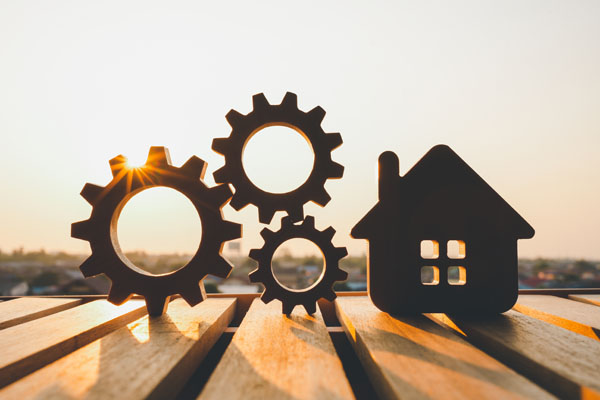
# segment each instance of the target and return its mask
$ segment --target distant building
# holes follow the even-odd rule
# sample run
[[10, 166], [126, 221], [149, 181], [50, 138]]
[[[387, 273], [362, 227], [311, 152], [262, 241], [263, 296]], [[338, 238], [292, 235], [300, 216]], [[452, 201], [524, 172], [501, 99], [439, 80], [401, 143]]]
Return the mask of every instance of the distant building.
[[97, 294], [107, 294], [110, 288], [110, 280], [104, 276], [100, 275], [94, 277], [84, 278], [82, 277], [75, 279], [59, 288], [59, 293], [64, 294], [78, 295]]
[[26, 295], [29, 289], [29, 285], [24, 281], [20, 278], [14, 274], [5, 272], [0, 274], [0, 295], [5, 296], [21, 296]]

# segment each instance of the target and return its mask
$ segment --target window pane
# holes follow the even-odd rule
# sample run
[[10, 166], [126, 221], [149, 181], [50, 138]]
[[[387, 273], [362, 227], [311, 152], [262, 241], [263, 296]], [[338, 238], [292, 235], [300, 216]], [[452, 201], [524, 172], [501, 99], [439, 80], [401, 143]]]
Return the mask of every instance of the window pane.
[[465, 285], [466, 283], [466, 269], [462, 266], [450, 266], [448, 269], [448, 283], [451, 285]]
[[423, 266], [421, 269], [421, 283], [424, 285], [438, 285], [439, 283], [439, 269], [435, 266]]
[[437, 259], [439, 256], [439, 243], [434, 240], [423, 240], [420, 244], [420, 248], [421, 258], [428, 259]]
[[465, 258], [466, 254], [466, 245], [464, 241], [460, 240], [451, 240], [447, 242], [447, 254], [448, 258], [453, 259], [461, 259]]

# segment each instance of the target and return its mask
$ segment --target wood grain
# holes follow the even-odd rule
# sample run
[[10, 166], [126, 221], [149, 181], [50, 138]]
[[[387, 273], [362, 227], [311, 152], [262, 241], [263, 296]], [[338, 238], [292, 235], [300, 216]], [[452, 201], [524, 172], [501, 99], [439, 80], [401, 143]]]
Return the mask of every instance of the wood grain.
[[421, 399], [437, 398], [454, 399], [475, 398], [479, 399], [542, 398], [553, 398], [548, 393], [468, 343], [453, 333], [441, 327], [422, 315], [411, 317], [393, 317], [377, 309], [367, 297], [336, 298], [336, 311], [349, 339], [379, 395], [386, 399], [408, 398]]
[[553, 296], [537, 295], [521, 295], [518, 299], [517, 303], [514, 307], [515, 310], [527, 315], [561, 327], [586, 336], [596, 340], [600, 340], [600, 309], [592, 305]]
[[586, 295], [569, 295], [568, 297], [572, 300], [594, 305], [596, 306], [600, 306], [600, 294], [590, 294]]
[[505, 314], [470, 320], [464, 318], [450, 317], [443, 314], [430, 314], [432, 319], [461, 334], [471, 342], [497, 359], [561, 398], [600, 398], [600, 342], [512, 310]]
[[74, 307], [82, 303], [82, 299], [68, 299], [48, 298], [24, 297], [6, 302], [0, 305], [0, 329], [3, 329], [39, 318], [61, 311]]
[[353, 399], [354, 396], [320, 313], [310, 316], [300, 307], [296, 307], [290, 318], [281, 314], [281, 302], [274, 301], [267, 305], [257, 299], [252, 304], [221, 360], [199, 397], [201, 399], [282, 399]]
[[170, 304], [167, 313], [160, 317], [145, 317], [131, 323], [83, 347], [53, 363], [0, 390], [0, 398], [18, 400], [31, 397], [47, 399], [123, 399], [172, 398], [176, 395], [233, 318], [235, 309], [235, 298], [225, 299], [209, 299], [192, 308], [180, 298]]
[[137, 300], [130, 301], [120, 306], [116, 306], [104, 300], [92, 302], [35, 320], [14, 326], [0, 331], [0, 343], [2, 347], [2, 356], [0, 360], [0, 388], [49, 363], [132, 321], [141, 317], [146, 313], [145, 302]]

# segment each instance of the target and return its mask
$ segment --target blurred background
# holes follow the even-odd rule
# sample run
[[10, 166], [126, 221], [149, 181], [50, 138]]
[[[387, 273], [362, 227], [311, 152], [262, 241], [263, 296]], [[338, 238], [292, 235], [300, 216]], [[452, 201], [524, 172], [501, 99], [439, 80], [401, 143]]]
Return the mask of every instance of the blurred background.
[[[212, 173], [223, 165], [223, 157], [211, 151], [212, 139], [231, 133], [224, 116], [231, 108], [245, 114], [252, 110], [251, 95], [263, 91], [271, 103], [279, 103], [287, 90], [297, 94], [300, 108], [307, 111], [318, 105], [325, 109], [324, 130], [341, 133], [345, 143], [333, 153], [333, 159], [346, 167], [343, 179], [327, 181], [326, 188], [333, 200], [324, 208], [309, 203], [304, 213], [315, 216], [317, 228], [335, 227], [334, 245], [347, 247], [350, 254], [341, 264], [351, 277], [337, 289], [364, 290], [366, 241], [350, 239], [349, 230], [377, 201], [376, 163], [379, 153], [391, 149], [399, 155], [402, 175], [435, 144], [447, 143], [537, 230], [534, 239], [519, 242], [521, 287], [600, 287], [600, 157], [600, 3], [596, 1], [460, 1], [282, 2], [108, 1], [102, 2], [57, 0], [53, 2], [4, 0], [0, 5], [0, 132], [3, 150], [0, 162], [0, 294], [104, 293], [109, 285], [103, 277], [84, 280], [76, 266], [91, 253], [87, 242], [70, 238], [70, 223], [88, 218], [92, 208], [78, 195], [86, 181], [105, 186], [112, 177], [107, 161], [120, 153], [141, 165], [150, 146], [168, 146], [175, 166], [196, 155], [209, 163], [205, 183], [213, 185]], [[126, 205], [119, 221], [118, 238], [131, 261], [153, 273], [165, 273], [186, 264], [202, 237], [199, 219], [188, 199], [170, 189], [157, 188], [141, 192]], [[312, 153], [301, 136], [286, 128], [271, 127], [255, 135], [244, 154], [244, 169], [258, 186], [272, 192], [285, 192], [301, 184], [311, 171]], [[262, 246], [256, 208], [250, 205], [238, 213], [226, 205], [224, 212], [227, 219], [245, 224], [243, 238], [225, 247], [225, 253], [236, 268], [227, 282], [210, 277], [206, 282], [208, 291], [257, 291], [246, 278], [256, 264], [247, 258], [248, 250]], [[293, 288], [305, 287], [319, 277], [323, 259], [312, 243], [298, 239], [279, 247], [273, 267], [281, 282]], [[282, 214], [278, 212], [269, 228], [276, 231]]]

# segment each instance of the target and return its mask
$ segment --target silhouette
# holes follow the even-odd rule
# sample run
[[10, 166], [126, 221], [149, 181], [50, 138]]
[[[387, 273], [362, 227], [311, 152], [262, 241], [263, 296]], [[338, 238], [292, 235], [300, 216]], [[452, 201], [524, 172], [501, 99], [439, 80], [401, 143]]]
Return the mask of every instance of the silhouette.
[[[289, 216], [281, 219], [281, 230], [274, 232], [265, 227], [260, 233], [266, 244], [260, 249], [251, 249], [248, 255], [259, 263], [258, 268], [249, 274], [251, 282], [260, 282], [265, 286], [265, 290], [261, 296], [263, 302], [268, 303], [274, 299], [279, 299], [282, 303], [282, 312], [289, 316], [296, 305], [303, 305], [308, 314], [314, 314], [316, 310], [316, 302], [322, 297], [332, 302], [336, 297], [333, 287], [334, 281], [344, 281], [347, 277], [347, 273], [339, 268], [338, 261], [347, 255], [346, 248], [334, 247], [331, 241], [336, 231], [331, 227], [319, 232], [314, 225], [314, 217], [308, 215], [301, 224], [294, 224]], [[306, 289], [300, 290], [288, 289], [279, 282], [274, 275], [271, 266], [272, 258], [275, 251], [281, 244], [292, 238], [304, 238], [316, 244], [322, 252], [325, 264], [321, 275], [315, 283]]]
[[379, 201], [352, 229], [351, 235], [355, 238], [367, 239], [369, 243], [368, 268], [368, 290], [373, 303], [383, 311], [396, 314], [441, 312], [446, 313], [499, 313], [509, 309], [516, 303], [518, 288], [517, 239], [532, 238], [535, 230], [453, 151], [448, 146], [439, 145], [432, 148], [405, 176], [399, 176], [399, 158], [392, 152], [384, 152], [379, 158]]
[[[92, 255], [79, 267], [84, 276], [89, 277], [104, 273], [113, 282], [107, 299], [114, 304], [122, 304], [136, 294], [144, 296], [149, 315], [161, 315], [165, 312], [171, 295], [180, 294], [192, 307], [206, 298], [202, 281], [209, 273], [226, 279], [233, 267], [221, 256], [222, 243], [241, 237], [241, 225], [223, 220], [221, 209], [233, 195], [227, 184], [208, 188], [202, 180], [206, 169], [206, 162], [193, 156], [180, 168], [172, 166], [167, 148], [151, 146], [146, 164], [138, 168], [128, 167], [126, 158], [121, 155], [109, 161], [114, 179], [105, 187], [87, 183], [80, 194], [93, 206], [90, 219], [72, 224], [71, 236], [91, 242]], [[120, 212], [129, 199], [143, 190], [158, 186], [169, 187], [185, 195], [194, 205], [200, 217], [203, 235], [197, 251], [187, 264], [175, 272], [159, 275], [152, 275], [137, 267], [126, 258], [119, 246], [117, 236], [117, 224]]]
[[[296, 95], [288, 91], [280, 105], [270, 105], [262, 92], [253, 96], [253, 111], [244, 116], [233, 109], [225, 116], [233, 129], [228, 138], [217, 138], [213, 140], [212, 148], [216, 152], [225, 156], [225, 165], [213, 174], [216, 183], [231, 183], [236, 189], [230, 204], [234, 209], [239, 210], [252, 203], [258, 208], [260, 223], [269, 224], [276, 211], [285, 211], [296, 222], [304, 218], [303, 205], [312, 201], [324, 207], [331, 199], [323, 187], [328, 178], [339, 178], [343, 176], [344, 167], [332, 161], [331, 152], [343, 143], [340, 133], [325, 133], [320, 125], [326, 112], [318, 106], [306, 113], [298, 109]], [[310, 144], [314, 153], [314, 161], [313, 168], [307, 180], [293, 191], [280, 194], [265, 192], [252, 183], [245, 173], [242, 163], [243, 150], [252, 136], [262, 129], [274, 125], [290, 127], [301, 134]]]

